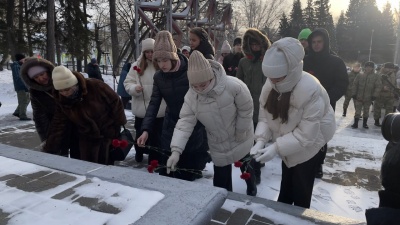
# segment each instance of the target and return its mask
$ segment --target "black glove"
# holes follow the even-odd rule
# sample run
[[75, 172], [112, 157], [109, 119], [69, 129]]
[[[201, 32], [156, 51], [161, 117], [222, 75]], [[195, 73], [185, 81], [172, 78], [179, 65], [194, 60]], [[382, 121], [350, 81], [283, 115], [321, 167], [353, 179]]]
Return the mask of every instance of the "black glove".
[[376, 99], [376, 97], [372, 96], [371, 99], [371, 101], [375, 101]]

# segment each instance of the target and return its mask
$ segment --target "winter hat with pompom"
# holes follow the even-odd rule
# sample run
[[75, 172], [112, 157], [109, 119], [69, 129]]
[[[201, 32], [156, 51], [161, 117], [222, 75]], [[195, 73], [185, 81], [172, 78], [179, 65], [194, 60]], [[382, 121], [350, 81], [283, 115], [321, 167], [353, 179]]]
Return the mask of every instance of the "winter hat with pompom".
[[164, 30], [157, 33], [156, 38], [155, 36], [155, 41], [153, 53], [153, 61], [158, 60], [156, 59], [164, 58], [178, 61], [179, 59], [177, 52], [177, 48], [173, 40], [171, 33], [168, 31]]
[[154, 48], [154, 44], [155, 40], [151, 38], [148, 38], [142, 41], [142, 52], [143, 52], [147, 50], [153, 50]]
[[78, 81], [75, 75], [67, 68], [63, 66], [58, 66], [56, 67], [55, 67], [52, 73], [53, 84], [55, 89], [57, 90], [61, 90], [72, 87], [78, 83]]
[[222, 45], [221, 49], [221, 53], [230, 53], [231, 51], [231, 46], [230, 46], [228, 41], [226, 40], [225, 40]]
[[196, 84], [200, 83], [205, 82], [214, 78], [214, 74], [210, 64], [207, 59], [203, 56], [203, 54], [196, 50], [194, 50], [190, 56], [189, 59], [187, 75], [190, 84]]

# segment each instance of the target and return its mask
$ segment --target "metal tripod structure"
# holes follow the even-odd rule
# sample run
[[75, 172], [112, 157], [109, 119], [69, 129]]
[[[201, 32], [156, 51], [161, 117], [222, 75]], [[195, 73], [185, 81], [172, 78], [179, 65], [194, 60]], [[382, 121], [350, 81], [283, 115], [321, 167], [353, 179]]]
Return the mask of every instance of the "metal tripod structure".
[[[150, 28], [153, 33], [157, 33], [160, 30], [164, 29], [170, 31], [174, 36], [175, 43], [179, 48], [182, 42], [188, 43], [188, 29], [194, 27], [203, 27], [208, 33], [216, 50], [217, 50], [226, 38], [226, 30], [232, 29], [232, 25], [231, 20], [233, 11], [232, 8], [231, 0], [135, 0], [135, 40], [139, 40], [140, 34], [139, 27], [139, 23], [143, 22]], [[155, 23], [154, 16], [158, 14], [162, 17]], [[178, 21], [184, 21], [185, 26], [179, 26]], [[136, 49], [136, 56], [137, 58], [140, 54], [138, 46]]]

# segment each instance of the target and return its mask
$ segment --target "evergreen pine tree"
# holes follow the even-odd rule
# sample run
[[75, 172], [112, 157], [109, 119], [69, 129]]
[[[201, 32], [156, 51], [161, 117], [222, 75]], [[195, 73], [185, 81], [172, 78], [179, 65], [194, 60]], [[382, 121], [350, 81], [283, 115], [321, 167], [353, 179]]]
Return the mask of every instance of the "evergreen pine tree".
[[311, 29], [312, 31], [315, 27], [315, 21], [313, 4], [313, 0], [307, 0], [307, 5], [305, 9], [303, 11], [304, 26]]
[[291, 29], [290, 24], [286, 15], [283, 12], [281, 19], [280, 18], [279, 28], [279, 32], [278, 32], [281, 37], [281, 38], [286, 37], [290, 37], [291, 33]]
[[391, 9], [391, 5], [388, 1], [382, 12], [379, 29], [379, 34], [377, 39], [378, 45], [378, 52], [382, 57], [385, 63], [386, 62], [391, 62], [393, 61], [394, 51], [395, 42], [396, 42], [394, 31], [394, 18], [393, 13]]
[[316, 0], [314, 3], [315, 7], [315, 11], [316, 25], [319, 28], [325, 28], [328, 32], [330, 40], [330, 46], [333, 51], [337, 51], [336, 36], [335, 27], [333, 22], [333, 18], [329, 11], [330, 7], [329, 2], [329, 0]]
[[300, 0], [294, 0], [293, 2], [293, 6], [292, 10], [290, 14], [290, 19], [291, 33], [291, 37], [296, 38], [297, 38], [301, 30], [305, 28], [304, 25], [304, 23], [302, 9]]
[[[360, 0], [350, 0], [348, 8], [345, 15], [345, 20], [346, 18], [345, 25], [346, 29], [339, 35], [348, 37], [347, 43], [342, 43], [338, 45], [340, 45], [344, 44], [343, 48], [343, 51], [347, 51], [344, 54], [348, 60], [360, 60], [359, 56], [363, 54], [363, 50], [359, 48], [356, 42], [357, 38], [357, 34], [359, 30], [360, 18], [360, 9], [361, 11], [360, 3], [361, 5]], [[338, 25], [339, 27], [339, 22]]]
[[338, 55], [339, 55], [345, 59], [347, 59], [350, 57], [347, 55], [347, 51], [346, 51], [349, 46], [349, 40], [346, 23], [346, 20], [344, 12], [342, 11], [338, 20], [338, 22], [336, 28], [336, 34], [338, 49]]

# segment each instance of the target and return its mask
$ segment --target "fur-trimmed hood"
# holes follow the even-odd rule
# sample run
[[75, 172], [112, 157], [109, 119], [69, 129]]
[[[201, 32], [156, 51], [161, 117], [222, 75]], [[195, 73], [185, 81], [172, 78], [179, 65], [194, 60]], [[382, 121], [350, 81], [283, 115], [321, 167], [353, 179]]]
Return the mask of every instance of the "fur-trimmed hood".
[[[51, 79], [52, 73], [52, 72], [55, 66], [51, 62], [47, 60], [42, 58], [31, 57], [26, 59], [26, 61], [22, 64], [21, 71], [20, 75], [25, 84], [31, 89], [33, 89], [39, 91], [49, 91], [53, 89], [52, 78]], [[47, 72], [50, 78], [48, 85], [44, 86], [39, 84], [32, 79], [30, 79], [27, 73], [29, 69], [34, 66], [41, 66], [46, 67], [48, 71]]]
[[253, 28], [249, 28], [245, 33], [243, 37], [242, 48], [242, 50], [246, 57], [253, 58], [254, 58], [254, 55], [252, 51], [251, 52], [250, 42], [252, 39], [256, 41], [261, 44], [261, 56], [265, 56], [264, 55], [266, 51], [271, 45], [271, 43], [267, 36], [262, 33], [257, 29]]

